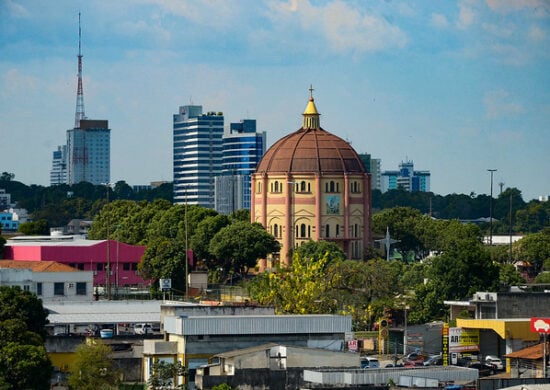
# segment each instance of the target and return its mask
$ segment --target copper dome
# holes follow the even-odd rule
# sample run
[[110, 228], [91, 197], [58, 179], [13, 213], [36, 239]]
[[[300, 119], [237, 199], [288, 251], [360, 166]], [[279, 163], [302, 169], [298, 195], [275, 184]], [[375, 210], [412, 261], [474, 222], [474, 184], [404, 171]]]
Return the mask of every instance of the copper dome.
[[319, 124], [319, 116], [312, 96], [311, 95], [303, 115], [304, 119], [302, 128], [297, 131], [286, 136], [279, 140], [267, 150], [257, 168], [255, 173], [317, 173], [321, 174], [334, 173], [365, 173], [363, 164], [358, 155], [348, 142], [321, 128]]

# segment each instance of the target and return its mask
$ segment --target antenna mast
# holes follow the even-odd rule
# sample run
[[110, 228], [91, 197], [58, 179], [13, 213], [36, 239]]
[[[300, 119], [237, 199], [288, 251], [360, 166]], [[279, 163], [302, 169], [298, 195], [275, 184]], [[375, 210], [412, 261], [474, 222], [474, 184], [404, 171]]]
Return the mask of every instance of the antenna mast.
[[75, 128], [80, 128], [80, 119], [85, 119], [85, 113], [83, 96], [82, 77], [82, 64], [81, 43], [81, 38], [80, 11], [79, 13], [79, 41], [78, 64], [78, 78], [77, 97], [76, 101], [75, 124]]

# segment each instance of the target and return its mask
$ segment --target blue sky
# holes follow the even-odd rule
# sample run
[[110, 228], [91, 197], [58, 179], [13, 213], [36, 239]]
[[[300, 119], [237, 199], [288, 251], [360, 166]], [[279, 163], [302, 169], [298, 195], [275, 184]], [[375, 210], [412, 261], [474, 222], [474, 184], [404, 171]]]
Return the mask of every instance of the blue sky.
[[494, 195], [500, 186], [520, 188], [526, 201], [550, 193], [550, 2], [546, 0], [491, 0], [433, 1], [359, 0], [355, 1], [167, 0], [108, 1], [104, 0], [0, 0], [0, 134], [4, 142], [0, 154], [0, 170], [15, 173], [15, 179], [27, 184], [48, 185], [52, 151], [65, 142], [66, 130], [74, 126], [77, 81], [78, 15], [81, 11], [84, 103], [86, 115], [92, 119], [108, 119], [111, 130], [111, 181], [125, 180], [130, 184], [143, 184], [158, 180], [172, 180], [172, 116], [182, 104], [199, 104], [207, 111], [224, 111], [226, 124], [246, 118], [256, 119], [259, 129], [267, 131], [268, 145], [300, 127], [311, 84], [323, 128], [349, 141], [356, 150], [382, 160], [382, 170], [394, 170], [402, 160], [414, 160], [415, 169], [431, 171], [431, 190], [437, 194], [462, 193], [490, 193], [490, 168], [499, 170], [494, 174]]

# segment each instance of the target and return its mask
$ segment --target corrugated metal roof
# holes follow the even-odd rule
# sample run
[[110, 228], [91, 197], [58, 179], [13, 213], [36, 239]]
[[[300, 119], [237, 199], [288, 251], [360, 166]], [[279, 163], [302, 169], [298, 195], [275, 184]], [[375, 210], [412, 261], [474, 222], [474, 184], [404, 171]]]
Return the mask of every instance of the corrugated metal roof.
[[350, 385], [373, 384], [385, 384], [389, 383], [390, 379], [395, 383], [399, 383], [399, 376], [404, 376], [436, 379], [440, 382], [458, 381], [466, 383], [476, 381], [479, 376], [479, 370], [460, 367], [450, 366], [445, 367], [430, 367], [408, 368], [359, 369], [355, 370], [304, 370], [304, 381], [327, 385]]
[[182, 335], [220, 335], [273, 334], [297, 334], [310, 333], [314, 334], [331, 333], [341, 333], [350, 332], [352, 328], [351, 317], [334, 315], [262, 315], [256, 316], [247, 315], [245, 316], [211, 316], [179, 317], [172, 321], [165, 318], [165, 328], [167, 332]]
[[160, 308], [163, 301], [93, 301], [89, 302], [64, 302], [44, 303], [44, 307], [50, 312], [48, 319], [51, 324], [81, 324], [104, 323], [160, 322]]
[[[505, 355], [506, 358], [514, 358], [532, 360], [538, 360], [543, 358], [544, 352], [543, 354], [544, 348], [544, 343], [539, 343], [541, 344], [534, 345]], [[546, 351], [550, 351], [550, 345], [547, 341]]]

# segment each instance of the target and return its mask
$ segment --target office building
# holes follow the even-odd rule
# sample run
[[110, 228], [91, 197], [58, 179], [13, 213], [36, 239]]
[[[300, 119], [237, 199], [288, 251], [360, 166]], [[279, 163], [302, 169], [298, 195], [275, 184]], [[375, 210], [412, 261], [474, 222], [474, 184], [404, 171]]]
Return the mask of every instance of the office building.
[[50, 173], [50, 185], [52, 186], [67, 183], [67, 160], [66, 162], [67, 149], [66, 145], [60, 145], [57, 150], [53, 152], [52, 165], [52, 169]]
[[425, 170], [421, 171], [415, 171], [413, 161], [409, 160], [404, 162], [402, 161], [399, 165], [399, 170], [393, 171], [384, 171], [381, 175], [381, 190], [383, 193], [395, 189], [402, 189], [410, 192], [414, 192], [418, 191], [423, 192], [430, 192], [430, 171]]
[[249, 119], [245, 119], [238, 123], [232, 123], [226, 129], [223, 138], [221, 175], [215, 178], [215, 209], [222, 214], [229, 214], [237, 210], [244, 209], [250, 209], [250, 196], [251, 174], [254, 173], [259, 162], [265, 151], [266, 139], [266, 132], [256, 133], [256, 120]]
[[215, 177], [220, 174], [222, 162], [222, 141], [224, 129], [224, 118], [223, 113], [209, 112], [203, 115], [202, 106], [187, 105], [179, 107], [179, 112], [173, 116], [173, 170], [174, 192], [174, 203], [181, 204], [192, 204], [210, 208], [215, 208]]
[[110, 182], [110, 131], [107, 120], [97, 120], [81, 119], [78, 128], [67, 130], [67, 185], [77, 184], [84, 181], [97, 185]]
[[358, 154], [364, 166], [366, 171], [370, 174], [371, 178], [371, 189], [374, 190], [374, 189], [381, 190], [381, 159], [371, 158], [371, 154], [364, 153], [362, 154]]

